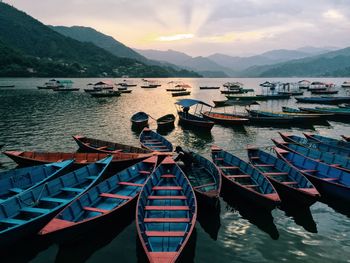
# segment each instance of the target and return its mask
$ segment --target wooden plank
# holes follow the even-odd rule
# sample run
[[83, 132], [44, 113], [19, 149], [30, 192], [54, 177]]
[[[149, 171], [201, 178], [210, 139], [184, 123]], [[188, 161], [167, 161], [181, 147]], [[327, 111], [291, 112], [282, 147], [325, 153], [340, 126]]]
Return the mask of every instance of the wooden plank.
[[185, 200], [188, 198], [185, 196], [148, 196], [148, 199], [151, 200], [168, 200], [166, 199], [173, 200]]
[[145, 206], [145, 210], [147, 211], [151, 210], [164, 211], [162, 210], [177, 211], [187, 211], [189, 210], [189, 206]]
[[129, 200], [134, 199], [130, 196], [126, 196], [115, 194], [106, 193], [102, 193], [101, 192], [100, 197], [111, 198], [118, 199]]
[[101, 209], [92, 207], [83, 207], [84, 210], [92, 212], [96, 212], [104, 214], [109, 212], [110, 210]]
[[144, 223], [180, 223], [184, 222], [185, 223], [190, 222], [190, 218], [144, 218]]
[[183, 237], [185, 234], [185, 232], [181, 231], [145, 231], [145, 234], [149, 237]]

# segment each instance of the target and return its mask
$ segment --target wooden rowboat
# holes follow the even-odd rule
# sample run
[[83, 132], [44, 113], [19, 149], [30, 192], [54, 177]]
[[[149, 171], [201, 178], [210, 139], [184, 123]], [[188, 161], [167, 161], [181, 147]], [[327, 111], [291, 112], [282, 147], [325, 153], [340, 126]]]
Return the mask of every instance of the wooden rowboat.
[[193, 162], [191, 167], [183, 169], [195, 192], [198, 200], [203, 200], [203, 201], [211, 203], [215, 205], [217, 200], [216, 200], [220, 195], [222, 182], [220, 173], [218, 169], [215, 164], [210, 161], [202, 156], [194, 152], [190, 152]]
[[157, 129], [169, 129], [174, 127], [174, 123], [176, 118], [173, 114], [167, 114], [157, 119]]
[[316, 149], [323, 152], [328, 152], [330, 153], [342, 155], [346, 157], [350, 157], [350, 149], [339, 147], [338, 147], [321, 142], [319, 143], [314, 141], [310, 141], [305, 138], [298, 136], [294, 135], [290, 135], [286, 133], [282, 133], [278, 132], [284, 141], [304, 146], [305, 147]]
[[63, 162], [62, 162], [43, 165], [25, 168], [14, 169], [12, 170], [0, 173], [0, 203], [1, 203], [10, 198], [15, 197], [24, 192], [24, 191], [28, 191], [56, 177], [64, 174], [69, 168], [72, 164], [74, 160], [68, 160]]
[[[10, 151], [2, 152], [19, 165], [24, 166], [31, 166], [51, 163], [56, 162], [60, 162], [66, 160], [70, 160], [75, 159], [74, 167], [79, 167], [87, 165], [95, 162], [107, 157], [110, 154], [102, 153], [75, 153], [53, 152], [32, 152]], [[130, 166], [136, 163], [148, 158], [153, 155], [152, 153], [148, 154], [130, 153], [113, 153], [113, 158], [110, 166], [111, 170], [121, 170]]]
[[137, 112], [131, 117], [131, 121], [133, 126], [139, 128], [143, 128], [147, 126], [148, 124], [149, 117], [147, 113], [143, 112]]
[[241, 125], [246, 124], [250, 121], [248, 120], [250, 119], [237, 117], [230, 114], [213, 112], [205, 111], [207, 112], [202, 112], [202, 115], [206, 118], [216, 123], [227, 125]]
[[172, 143], [159, 134], [153, 131], [148, 128], [144, 128], [139, 137], [139, 141], [140, 141], [142, 147], [151, 151], [162, 152], [173, 152], [173, 147]]
[[350, 150], [350, 143], [348, 142], [344, 142], [344, 141], [331, 138], [315, 134], [305, 133], [303, 133], [306, 138], [311, 141], [314, 141], [320, 143], [325, 143], [329, 145], [332, 145], [336, 147], [349, 148]]
[[10, 246], [15, 242], [27, 236], [35, 234], [59, 211], [75, 199], [80, 196], [102, 178], [108, 166], [111, 161], [112, 157], [108, 157], [100, 161], [79, 169], [47, 182], [32, 189], [19, 194], [16, 198], [11, 198], [1, 203], [2, 209], [0, 209], [0, 243], [1, 247]]
[[302, 155], [309, 158], [313, 159], [317, 161], [321, 161], [332, 166], [333, 166], [350, 173], [350, 159], [344, 156], [327, 152], [323, 152], [316, 149], [305, 147], [304, 146], [286, 142], [282, 142], [272, 139], [272, 140], [277, 147], [280, 148], [284, 149], [290, 152], [294, 152]]
[[316, 161], [294, 152], [290, 152], [280, 148], [276, 147], [275, 151], [278, 157], [279, 158], [291, 164], [307, 177], [317, 188], [321, 193], [323, 195], [339, 198], [348, 202], [350, 201], [350, 174], [335, 167], [321, 162]]
[[197, 213], [197, 205], [195, 195], [190, 183], [182, 171], [170, 157], [166, 157], [146, 182], [139, 196], [136, 211], [136, 225], [139, 238], [149, 261], [153, 263], [159, 262], [176, 263], [188, 242], [193, 232], [196, 221]]
[[44, 236], [49, 236], [56, 241], [62, 241], [87, 232], [92, 228], [102, 224], [113, 218], [118, 220], [117, 216], [122, 216], [127, 209], [136, 205], [137, 198], [146, 180], [153, 171], [156, 166], [158, 157], [154, 156], [136, 164], [112, 176], [89, 190], [79, 198], [71, 203], [51, 220], [38, 234]]
[[251, 202], [256, 204], [268, 210], [272, 210], [281, 202], [278, 194], [273, 186], [263, 174], [247, 163], [235, 156], [213, 145], [212, 150], [212, 158], [214, 162], [223, 176], [223, 184], [225, 184], [228, 189], [232, 189], [232, 191], [237, 191], [245, 198]]
[[316, 202], [320, 198], [320, 194], [311, 182], [302, 174], [296, 169], [291, 166], [287, 163], [267, 153], [256, 148], [248, 148], [248, 154], [249, 158], [252, 165], [266, 176], [267, 176], [277, 190], [283, 201], [296, 202], [304, 205], [309, 206]]
[[83, 152], [89, 152], [104, 153], [111, 154], [120, 152], [125, 153], [139, 153], [146, 154], [151, 152], [150, 150], [144, 149], [137, 147], [107, 141], [96, 139], [91, 138], [80, 135], [75, 135], [77, 136], [73, 136], [73, 138], [78, 145], [79, 146], [79, 150]]

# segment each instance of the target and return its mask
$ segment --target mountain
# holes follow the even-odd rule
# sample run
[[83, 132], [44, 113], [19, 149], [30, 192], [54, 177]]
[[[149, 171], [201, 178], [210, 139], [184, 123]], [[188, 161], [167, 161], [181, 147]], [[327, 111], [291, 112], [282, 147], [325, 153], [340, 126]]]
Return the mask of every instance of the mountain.
[[105, 49], [114, 55], [118, 57], [122, 57], [135, 59], [143, 62], [147, 61], [147, 59], [130, 48], [126, 46], [112, 37], [99, 32], [94, 29], [89, 27], [75, 26], [70, 27], [60, 26], [48, 26], [53, 30], [63, 35], [74, 39], [83, 42], [90, 42], [101, 48]]
[[[148, 77], [199, 76], [195, 73], [182, 70], [178, 71], [169, 67], [149, 66], [134, 59], [118, 57], [103, 49], [91, 43], [78, 41], [60, 34], [26, 14], [6, 4], [0, 2], [0, 40], [4, 49], [17, 51], [16, 56], [24, 56], [23, 60], [37, 61], [32, 65], [37, 67], [43, 63], [36, 62], [39, 60], [49, 64], [54, 64], [68, 69], [61, 72], [68, 76], [72, 77], [89, 76], [116, 76], [128, 75], [132, 77]], [[38, 68], [29, 68], [33, 76], [38, 76]], [[75, 68], [75, 70], [68, 74], [69, 70]], [[49, 72], [43, 72], [44, 75]]]
[[184, 53], [172, 50], [163, 51], [155, 50], [144, 50], [136, 49], [136, 51], [145, 57], [152, 60], [156, 60], [158, 61], [171, 63], [179, 66], [183, 64], [183, 62], [191, 59], [192, 57]]
[[295, 76], [304, 77], [312, 77], [329, 76], [346, 77], [350, 76], [350, 47], [338, 50], [315, 56], [305, 58], [301, 59], [293, 60], [287, 62], [264, 66], [255, 66], [248, 69], [240, 73], [241, 76], [252, 77], [291, 77]]

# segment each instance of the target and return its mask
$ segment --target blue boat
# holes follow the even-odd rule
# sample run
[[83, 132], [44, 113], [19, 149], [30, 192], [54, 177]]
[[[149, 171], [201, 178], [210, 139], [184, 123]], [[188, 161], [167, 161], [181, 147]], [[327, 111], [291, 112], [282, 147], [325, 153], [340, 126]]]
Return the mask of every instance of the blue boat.
[[171, 157], [166, 157], [146, 182], [138, 198], [136, 213], [136, 223], [138, 235], [145, 252], [150, 262], [176, 262], [193, 232], [196, 221], [197, 213], [197, 206], [195, 194], [187, 178]]
[[338, 104], [350, 102], [350, 97], [334, 97], [322, 96], [320, 97], [296, 97], [297, 102], [306, 103], [327, 104]]
[[84, 233], [96, 226], [112, 220], [118, 216], [122, 216], [127, 209], [136, 205], [137, 198], [142, 187], [149, 176], [154, 170], [156, 166], [158, 157], [154, 156], [136, 164], [116, 174], [90, 189], [78, 199], [75, 200], [71, 203], [51, 220], [39, 233], [40, 235], [49, 236], [56, 241], [61, 241]]
[[325, 143], [329, 145], [333, 145], [337, 147], [347, 148], [350, 149], [350, 143], [348, 142], [344, 142], [344, 141], [331, 138], [315, 134], [304, 133], [304, 135], [308, 140], [317, 142], [318, 143]]
[[302, 174], [296, 169], [291, 166], [287, 163], [281, 160], [270, 154], [256, 148], [248, 148], [248, 154], [251, 164], [262, 173], [269, 179], [277, 190], [282, 199], [282, 201], [297, 202], [297, 204], [302, 204], [308, 206], [312, 205], [314, 203], [319, 199], [320, 195], [314, 185]]
[[151, 151], [164, 152], [171, 152], [173, 151], [173, 147], [172, 143], [159, 134], [153, 131], [148, 128], [144, 128], [139, 137], [140, 142], [142, 147]]
[[15, 198], [11, 198], [1, 203], [0, 216], [0, 243], [1, 247], [8, 246], [25, 237], [36, 233], [59, 211], [76, 198], [80, 196], [87, 190], [94, 185], [97, 181], [102, 179], [106, 169], [112, 160], [112, 156], [74, 171], [52, 180], [20, 194]]
[[196, 194], [198, 202], [200, 200], [206, 201], [209, 203], [216, 204], [216, 199], [220, 196], [222, 181], [220, 172], [214, 163], [213, 163], [199, 154], [192, 152], [190, 152], [193, 160], [192, 165], [188, 169], [184, 168], [185, 173], [191, 184]]
[[71, 167], [75, 160], [68, 160], [66, 161], [49, 164], [36, 166], [32, 167], [15, 169], [8, 171], [0, 173], [0, 203], [5, 201], [12, 197], [15, 197], [27, 190], [28, 191], [58, 176], [62, 175]]
[[143, 128], [147, 126], [148, 124], [149, 117], [147, 113], [143, 112], [138, 112], [133, 115], [132, 114], [131, 121], [133, 126], [137, 128]]
[[247, 163], [235, 156], [225, 151], [218, 147], [214, 146], [212, 148], [212, 158], [222, 175], [223, 179], [223, 183], [227, 189], [231, 189], [235, 192], [239, 192], [243, 197], [265, 209], [272, 210], [280, 203], [280, 198], [274, 187], [266, 177], [251, 165]]
[[292, 152], [276, 147], [275, 150], [278, 157], [279, 158], [292, 165], [308, 178], [317, 188], [321, 193], [321, 194], [326, 196], [338, 198], [344, 200], [348, 202], [350, 201], [350, 173], [346, 172], [324, 163], [316, 161], [296, 153]]
[[344, 155], [342, 156], [350, 157], [350, 149], [338, 147], [331, 145], [323, 143], [314, 142], [310, 141], [305, 138], [298, 136], [294, 135], [290, 135], [285, 133], [278, 132], [284, 141], [291, 143], [318, 150], [323, 152], [327, 152], [335, 154]]
[[317, 161], [321, 161], [332, 166], [333, 166], [350, 173], [350, 159], [341, 155], [327, 152], [323, 152], [312, 148], [304, 147], [304, 146], [286, 142], [282, 142], [272, 139], [272, 140], [277, 147], [284, 149], [291, 152], [299, 153], [299, 154]]

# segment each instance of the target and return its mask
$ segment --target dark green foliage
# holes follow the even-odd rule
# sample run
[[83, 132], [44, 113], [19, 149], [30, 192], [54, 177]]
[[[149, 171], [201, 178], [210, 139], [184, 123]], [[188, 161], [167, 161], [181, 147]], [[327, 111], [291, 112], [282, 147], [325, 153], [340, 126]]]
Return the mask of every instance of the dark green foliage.
[[197, 77], [198, 74], [191, 72], [179, 72], [173, 69], [158, 67], [160, 66], [149, 66], [134, 59], [117, 57], [105, 50], [87, 42], [80, 42], [60, 34], [24, 13], [4, 3], [0, 3], [0, 35], [1, 47], [0, 58], [1, 76], [44, 76], [67, 77], [97, 77], [102, 76], [119, 77], [125, 75], [132, 77], [173, 77], [190, 76]]

